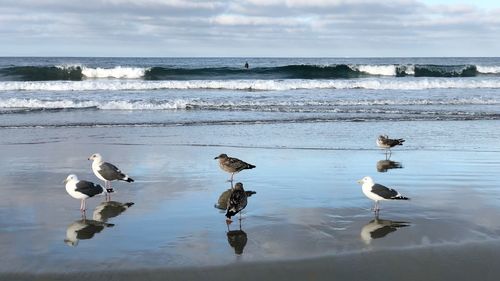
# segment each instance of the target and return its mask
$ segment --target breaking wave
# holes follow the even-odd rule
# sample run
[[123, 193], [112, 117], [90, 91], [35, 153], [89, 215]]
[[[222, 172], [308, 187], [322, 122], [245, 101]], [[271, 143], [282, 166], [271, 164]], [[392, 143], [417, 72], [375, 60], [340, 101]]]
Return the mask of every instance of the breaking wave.
[[[386, 105], [397, 106], [426, 105], [495, 105], [500, 104], [500, 100], [488, 98], [421, 99], [364, 99], [348, 100], [310, 101], [275, 101], [271, 100], [267, 101], [246, 100], [230, 101], [220, 101], [196, 99], [181, 99], [150, 101], [119, 100], [109, 101], [75, 100], [47, 100], [28, 98], [24, 99], [18, 98], [11, 98], [9, 99], [0, 100], [1, 109], [89, 109], [112, 110], [225, 110], [247, 110], [270, 111], [289, 111], [293, 112], [300, 111], [316, 110], [321, 112], [328, 111], [332, 111], [337, 112], [342, 109], [336, 107], [377, 106], [382, 106]], [[356, 111], [361, 110], [357, 107]], [[372, 110], [381, 110], [379, 109], [369, 109]]]
[[334, 64], [325, 66], [317, 65], [290, 65], [271, 67], [257, 67], [248, 69], [232, 67], [220, 67], [190, 68], [157, 66], [145, 67], [119, 66], [108, 68], [77, 65], [35, 66], [13, 66], [0, 69], [0, 80], [7, 81], [55, 81], [59, 80], [74, 81], [79, 81], [91, 79], [130, 79], [153, 80], [247, 80], [251, 79], [260, 80], [299, 79], [352, 79], [379, 76], [403, 77], [407, 76], [422, 77], [471, 77], [485, 75], [500, 75], [500, 66], [452, 65], [428, 65], [424, 64], [396, 65], [391, 64], [381, 65]]
[[175, 90], [204, 89], [274, 91], [305, 89], [362, 89], [385, 90], [413, 90], [436, 89], [465, 89], [488, 88], [500, 88], [500, 79], [456, 79], [434, 78], [411, 79], [369, 78], [364, 79], [314, 80], [302, 79], [280, 80], [213, 80], [163, 81], [121, 80], [102, 80], [68, 81], [0, 81], [0, 91], [93, 91], [100, 90], [104, 91], [147, 90], [159, 90], [170, 89]]

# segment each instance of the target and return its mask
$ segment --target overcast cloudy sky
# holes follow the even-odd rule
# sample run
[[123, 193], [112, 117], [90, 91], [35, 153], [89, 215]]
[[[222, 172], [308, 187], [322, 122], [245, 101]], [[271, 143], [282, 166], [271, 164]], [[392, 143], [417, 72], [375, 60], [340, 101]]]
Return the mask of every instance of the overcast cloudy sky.
[[252, 56], [355, 57], [396, 56], [498, 56], [500, 52], [500, 5], [500, 1], [404, 0], [387, 1], [379, 0], [208, 0], [92, 0], [78, 1], [56, 0], [0, 0], [0, 56], [239, 56], [248, 57]]

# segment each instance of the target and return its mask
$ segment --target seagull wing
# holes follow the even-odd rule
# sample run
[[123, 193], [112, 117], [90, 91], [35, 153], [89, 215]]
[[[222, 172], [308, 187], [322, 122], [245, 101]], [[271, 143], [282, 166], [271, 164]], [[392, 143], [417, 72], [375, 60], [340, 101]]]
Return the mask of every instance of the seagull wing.
[[78, 182], [77, 181], [75, 191], [76, 191], [80, 192], [90, 197], [92, 197], [103, 192], [103, 188], [99, 185], [97, 185], [91, 182], [83, 180], [82, 180]]
[[119, 169], [114, 165], [110, 163], [106, 162], [104, 162], [98, 167], [100, 168], [99, 172], [103, 178], [104, 177], [107, 180], [117, 180], [122, 179], [127, 176], [126, 175], [122, 173], [120, 169]]
[[255, 166], [245, 162], [239, 159], [235, 158], [228, 157], [225, 161], [225, 165], [229, 166], [234, 169], [234, 170], [239, 171], [246, 169], [251, 169], [255, 167]]
[[389, 188], [380, 184], [374, 184], [371, 189], [371, 192], [386, 199], [390, 199], [398, 195], [398, 193], [396, 190], [392, 189]]

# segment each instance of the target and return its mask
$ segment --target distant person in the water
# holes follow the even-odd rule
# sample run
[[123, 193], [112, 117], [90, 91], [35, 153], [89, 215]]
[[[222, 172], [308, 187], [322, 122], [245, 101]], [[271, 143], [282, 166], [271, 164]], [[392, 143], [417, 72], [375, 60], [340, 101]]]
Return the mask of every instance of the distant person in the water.
[[246, 61], [244, 66], [247, 70], [249, 67], [249, 66], [248, 62], [247, 63]]

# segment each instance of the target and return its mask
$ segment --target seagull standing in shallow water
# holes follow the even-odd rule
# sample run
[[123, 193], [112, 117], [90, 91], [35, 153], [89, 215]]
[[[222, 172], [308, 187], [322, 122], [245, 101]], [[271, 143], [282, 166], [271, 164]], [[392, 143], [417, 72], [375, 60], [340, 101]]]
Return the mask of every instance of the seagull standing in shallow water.
[[379, 184], [375, 183], [371, 177], [367, 176], [357, 182], [362, 185], [362, 190], [365, 195], [370, 199], [375, 201], [375, 204], [373, 210], [376, 214], [380, 210], [378, 202], [382, 200], [409, 200], [409, 198], [403, 196], [395, 190]]
[[399, 145], [404, 145], [402, 144], [406, 141], [403, 139], [391, 139], [386, 135], [380, 135], [377, 139], [376, 144], [377, 142], [377, 146], [381, 148], [386, 150], [386, 154], [388, 150], [390, 154], [391, 152], [391, 148], [396, 146]]
[[89, 181], [82, 180], [78, 180], [77, 176], [71, 173], [64, 181], [66, 190], [70, 196], [76, 199], [81, 199], [80, 210], [84, 213], [86, 209], [86, 199], [93, 196], [98, 195], [111, 193], [114, 191], [111, 189], [106, 189], [99, 185], [93, 183]]
[[231, 217], [237, 214], [238, 213], [240, 213], [240, 222], [241, 220], [241, 210], [242, 210], [246, 207], [247, 203], [247, 195], [244, 189], [243, 188], [243, 184], [239, 182], [237, 183], [236, 183], [227, 204], [226, 221], [229, 225], [232, 222]]
[[239, 159], [231, 157], [229, 157], [225, 154], [221, 154], [213, 159], [219, 159], [219, 165], [221, 169], [231, 174], [230, 182], [233, 182], [233, 178], [234, 174], [246, 169], [252, 169], [256, 167], [256, 166], [245, 162]]
[[134, 182], [134, 180], [124, 173], [114, 165], [103, 161], [102, 156], [98, 153], [92, 155], [87, 159], [93, 161], [92, 166], [92, 170], [96, 176], [100, 179], [105, 182], [105, 187], [109, 189], [111, 188], [111, 181], [119, 180], [129, 182]]

